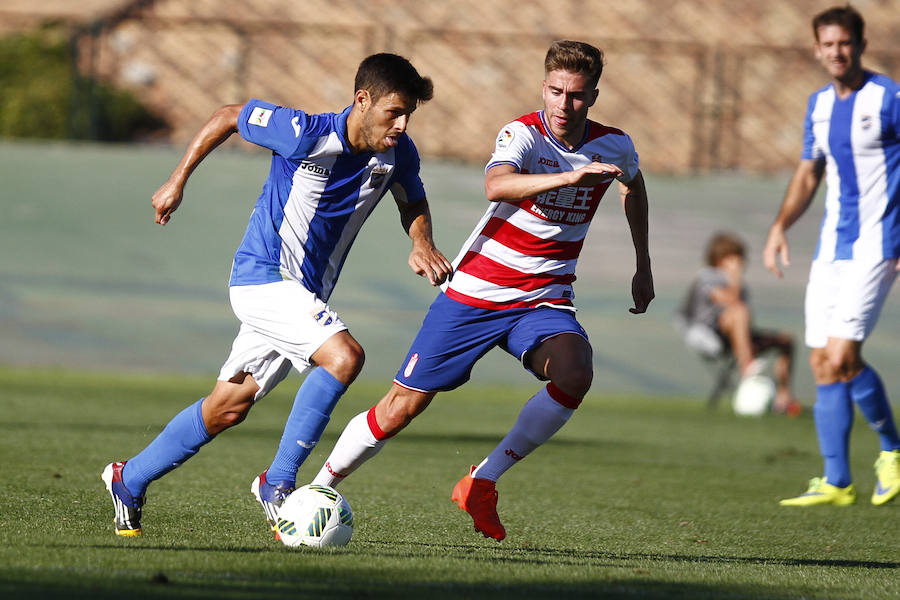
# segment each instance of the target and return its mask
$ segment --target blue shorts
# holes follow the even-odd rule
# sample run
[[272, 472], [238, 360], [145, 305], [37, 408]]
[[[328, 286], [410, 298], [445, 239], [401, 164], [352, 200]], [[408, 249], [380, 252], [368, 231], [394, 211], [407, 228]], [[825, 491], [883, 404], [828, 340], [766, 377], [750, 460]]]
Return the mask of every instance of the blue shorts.
[[[412, 389], [425, 392], [452, 390], [469, 380], [474, 364], [492, 348], [499, 346], [525, 364], [526, 354], [548, 339], [564, 333], [574, 333], [588, 340], [587, 335], [570, 310], [546, 307], [491, 310], [469, 306], [456, 301], [441, 293], [432, 304], [402, 366], [395, 379], [399, 385]], [[547, 379], [532, 372], [539, 380]]]

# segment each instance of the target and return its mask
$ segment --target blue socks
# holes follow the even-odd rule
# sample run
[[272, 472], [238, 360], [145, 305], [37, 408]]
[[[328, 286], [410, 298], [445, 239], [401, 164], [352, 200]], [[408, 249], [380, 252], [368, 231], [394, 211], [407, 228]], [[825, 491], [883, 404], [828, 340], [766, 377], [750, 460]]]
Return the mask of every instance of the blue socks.
[[900, 438], [882, 382], [876, 372], [867, 365], [859, 374], [847, 383], [841, 382], [817, 386], [817, 401], [813, 409], [820, 448], [825, 464], [825, 476], [829, 484], [844, 488], [851, 483], [849, 464], [849, 436], [854, 417], [853, 403], [857, 404], [872, 428], [878, 433], [882, 450], [889, 451], [900, 449]]
[[849, 463], [849, 436], [854, 416], [849, 387], [844, 381], [831, 384], [817, 386], [817, 398], [813, 409], [820, 450], [824, 459], [825, 469], [824, 473], [828, 483], [838, 487], [845, 487], [851, 483]]
[[881, 380], [877, 373], [867, 365], [856, 377], [849, 381], [849, 389], [852, 400], [856, 403], [874, 431], [879, 435], [881, 450], [890, 451], [900, 449], [900, 438], [893, 417], [890, 405]]
[[273, 483], [285, 481], [294, 486], [297, 471], [318, 441], [330, 419], [330, 415], [336, 404], [347, 388], [327, 371], [317, 366], [306, 378], [298, 391], [276, 455], [266, 474], [267, 481]]
[[140, 496], [144, 494], [149, 483], [172, 470], [197, 453], [199, 449], [214, 437], [208, 434], [202, 417], [201, 408], [203, 398], [177, 414], [148, 446], [133, 458], [127, 461], [122, 473], [124, 485], [133, 496]]

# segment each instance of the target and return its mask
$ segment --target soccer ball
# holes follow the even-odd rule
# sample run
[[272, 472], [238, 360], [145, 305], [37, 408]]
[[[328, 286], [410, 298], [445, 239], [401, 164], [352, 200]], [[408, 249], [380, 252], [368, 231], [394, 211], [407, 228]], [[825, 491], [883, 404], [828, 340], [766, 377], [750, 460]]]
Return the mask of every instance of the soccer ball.
[[328, 486], [311, 484], [300, 487], [290, 494], [279, 509], [276, 530], [280, 539], [285, 545], [293, 547], [302, 545], [315, 547], [344, 546], [350, 541], [353, 531], [353, 516], [349, 503], [339, 492]]
[[743, 379], [736, 390], [733, 400], [733, 409], [736, 414], [742, 416], [761, 416], [769, 410], [775, 398], [776, 388], [774, 381], [766, 375], [753, 375]]

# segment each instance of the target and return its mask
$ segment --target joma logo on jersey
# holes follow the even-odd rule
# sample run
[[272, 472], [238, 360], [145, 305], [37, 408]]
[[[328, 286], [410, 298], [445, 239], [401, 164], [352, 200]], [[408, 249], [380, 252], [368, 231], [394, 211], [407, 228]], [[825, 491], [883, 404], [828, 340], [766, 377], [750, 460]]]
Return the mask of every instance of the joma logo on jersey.
[[549, 167], [559, 168], [559, 163], [557, 160], [543, 157], [539, 157], [538, 163], [542, 165], [551, 166]]
[[319, 175], [330, 176], [331, 172], [330, 170], [317, 164], [307, 161], [303, 161], [300, 165], [300, 169]]

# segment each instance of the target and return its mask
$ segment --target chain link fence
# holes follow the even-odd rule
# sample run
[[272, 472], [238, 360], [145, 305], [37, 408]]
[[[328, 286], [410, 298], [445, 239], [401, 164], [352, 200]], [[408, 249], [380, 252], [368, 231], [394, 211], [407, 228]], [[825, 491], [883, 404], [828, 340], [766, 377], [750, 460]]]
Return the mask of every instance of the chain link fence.
[[[312, 0], [300, 3], [280, 0], [169, 0], [87, 1], [93, 12], [79, 21], [76, 8], [68, 6], [60, 18], [73, 23], [73, 44], [82, 70], [131, 89], [170, 124], [168, 141], [183, 145], [217, 107], [257, 97], [314, 112], [340, 110], [351, 101], [353, 76], [360, 60], [375, 51], [402, 53], [435, 82], [435, 99], [419, 108], [409, 128], [423, 156], [483, 163], [492, 151], [495, 134], [504, 123], [540, 107], [543, 56], [550, 42], [559, 38], [582, 39], [603, 48], [607, 63], [591, 118], [625, 130], [634, 138], [645, 170], [660, 173], [700, 173], [730, 170], [765, 173], [789, 168], [798, 160], [806, 97], [827, 82], [827, 76], [812, 57], [811, 15], [833, 4], [816, 0], [762, 0], [754, 4], [688, 1], [634, 0], [622, 3], [562, 0], [526, 4], [512, 0], [368, 0]], [[900, 77], [900, 1], [865, 0], [855, 3], [866, 19], [869, 49], [863, 59], [868, 67]], [[0, 17], [52, 19], [52, 6], [70, 3], [47, 0], [39, 13], [16, 0], [0, 0]]]

